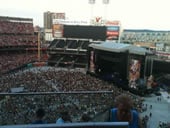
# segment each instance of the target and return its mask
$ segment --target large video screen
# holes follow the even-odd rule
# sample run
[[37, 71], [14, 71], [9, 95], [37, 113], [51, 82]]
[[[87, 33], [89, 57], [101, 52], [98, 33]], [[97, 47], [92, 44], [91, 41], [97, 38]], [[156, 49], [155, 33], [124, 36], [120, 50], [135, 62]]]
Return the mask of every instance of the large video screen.
[[91, 51], [90, 54], [90, 68], [89, 66], [90, 72], [95, 72], [95, 68], [94, 57], [94, 51]]
[[78, 38], [89, 39], [98, 40], [102, 40], [102, 41], [106, 40], [106, 26], [88, 26], [72, 25], [64, 25], [63, 30], [63, 37], [68, 38]]
[[137, 83], [137, 81], [140, 77], [141, 64], [140, 60], [135, 59], [131, 59], [130, 61], [129, 70], [129, 86], [132, 88], [136, 88], [137, 84], [136, 81]]

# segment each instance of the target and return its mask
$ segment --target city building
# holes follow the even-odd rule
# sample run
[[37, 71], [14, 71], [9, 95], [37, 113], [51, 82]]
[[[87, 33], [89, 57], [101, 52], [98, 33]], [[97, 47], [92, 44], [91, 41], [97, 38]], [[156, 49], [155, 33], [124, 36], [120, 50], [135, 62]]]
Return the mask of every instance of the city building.
[[52, 15], [50, 14], [53, 14], [49, 11], [45, 12], [44, 13], [44, 29], [51, 29], [52, 27]]
[[45, 41], [48, 42], [52, 41], [53, 39], [54, 34], [53, 33], [53, 28], [54, 28], [53, 24], [53, 20], [56, 19], [65, 19], [65, 13], [59, 13], [47, 11], [48, 12], [44, 12], [44, 33]]

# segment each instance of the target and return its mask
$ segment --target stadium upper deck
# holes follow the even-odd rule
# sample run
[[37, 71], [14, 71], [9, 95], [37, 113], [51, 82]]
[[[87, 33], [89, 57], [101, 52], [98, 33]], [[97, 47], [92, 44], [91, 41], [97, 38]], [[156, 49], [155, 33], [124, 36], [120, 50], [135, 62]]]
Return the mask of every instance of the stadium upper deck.
[[38, 38], [35, 34], [34, 36], [33, 21], [33, 19], [25, 18], [6, 17], [0, 17], [0, 46], [1, 48], [5, 47], [9, 47], [28, 46], [37, 46]]
[[[34, 34], [33, 23], [33, 19], [29, 18], [10, 17], [0, 16], [0, 55], [1, 53], [0, 60], [0, 74], [12, 70], [30, 62], [38, 60], [37, 59], [37, 50], [34, 48], [37, 48], [38, 42], [38, 35], [36, 34]], [[47, 58], [47, 55], [44, 55], [44, 53], [42, 53], [42, 58]]]

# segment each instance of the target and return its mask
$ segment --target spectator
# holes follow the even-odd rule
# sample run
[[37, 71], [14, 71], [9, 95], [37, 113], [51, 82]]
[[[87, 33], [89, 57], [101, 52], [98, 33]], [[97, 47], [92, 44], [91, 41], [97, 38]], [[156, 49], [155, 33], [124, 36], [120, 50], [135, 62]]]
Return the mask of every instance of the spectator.
[[87, 122], [91, 121], [91, 117], [87, 114], [83, 114], [80, 121], [83, 122]]
[[129, 128], [141, 128], [142, 126], [139, 116], [138, 112], [137, 111], [132, 109], [133, 107], [133, 102], [130, 96], [128, 95], [123, 94], [118, 96], [115, 99], [116, 107], [111, 109], [111, 121], [116, 122], [120, 121], [123, 122], [129, 122]]
[[36, 111], [36, 120], [31, 123], [34, 124], [46, 124], [48, 122], [44, 121], [43, 117], [44, 119], [45, 113], [44, 109], [40, 108]]
[[68, 123], [68, 122], [72, 122], [71, 119], [70, 115], [69, 115], [68, 111], [62, 111], [60, 114], [60, 116], [56, 121], [57, 124]]

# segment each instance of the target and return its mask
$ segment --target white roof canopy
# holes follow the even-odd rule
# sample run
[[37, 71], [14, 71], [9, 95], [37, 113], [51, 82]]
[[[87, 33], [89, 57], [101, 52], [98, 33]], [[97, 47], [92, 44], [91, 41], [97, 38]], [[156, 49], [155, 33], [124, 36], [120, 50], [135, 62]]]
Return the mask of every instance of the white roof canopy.
[[108, 42], [102, 42], [99, 44], [95, 44], [93, 43], [88, 46], [91, 47], [95, 49], [106, 51], [113, 52], [118, 52], [116, 53], [124, 52], [128, 51], [129, 53], [141, 55], [146, 55], [146, 53], [150, 53], [150, 54], [152, 53], [148, 50], [144, 48], [136, 46], [129, 44], [120, 43]]

